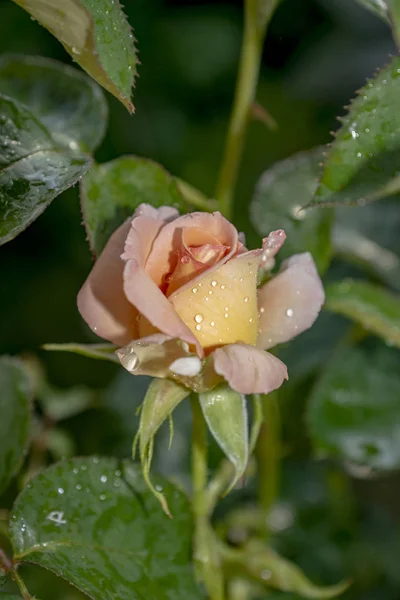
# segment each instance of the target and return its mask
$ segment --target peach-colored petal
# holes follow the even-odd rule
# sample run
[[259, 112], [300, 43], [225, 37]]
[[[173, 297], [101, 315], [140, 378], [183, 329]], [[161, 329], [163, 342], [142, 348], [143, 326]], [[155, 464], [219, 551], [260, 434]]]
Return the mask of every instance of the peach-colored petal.
[[314, 262], [310, 253], [304, 253], [293, 256], [283, 263], [280, 273], [264, 285], [260, 291], [258, 304], [260, 313], [259, 324], [259, 335], [256, 346], [267, 349], [280, 343], [285, 342], [298, 335], [310, 327], [316, 319], [324, 302], [325, 297], [323, 287]]
[[267, 394], [280, 387], [284, 380], [288, 378], [286, 366], [277, 358], [271, 354], [253, 346], [242, 344], [230, 344], [214, 351], [212, 355], [215, 372], [223, 376], [229, 384], [231, 388], [243, 394], [260, 393]]
[[167, 297], [193, 279], [215, 264], [219, 263], [228, 250], [225, 246], [206, 244], [200, 247], [190, 248], [183, 253], [179, 258], [176, 266], [168, 285], [166, 292]]
[[124, 263], [121, 258], [125, 240], [132, 222], [128, 220], [115, 231], [97, 260], [79, 293], [77, 301], [80, 314], [94, 332], [101, 337], [118, 345], [126, 343], [135, 337], [136, 311], [126, 298], [123, 289], [123, 275]]
[[257, 337], [257, 289], [256, 284], [261, 251], [254, 251], [239, 255], [221, 266], [208, 270], [190, 283], [172, 294], [169, 298], [177, 313], [200, 342], [204, 348], [210, 348], [239, 341], [255, 344]]
[[130, 260], [125, 264], [124, 273], [124, 288], [125, 294], [129, 301], [135, 306], [139, 313], [149, 321], [151, 325], [164, 334], [174, 338], [178, 338], [190, 344], [196, 345], [199, 356], [203, 355], [201, 347], [193, 334], [178, 315], [171, 304], [147, 273], [136, 260]]
[[[171, 367], [179, 370], [181, 363], [178, 361], [188, 360], [197, 361], [201, 368], [201, 363], [197, 356], [189, 354], [189, 347], [178, 339], [160, 334], [156, 334], [151, 336], [134, 341], [116, 351], [116, 353], [122, 364], [130, 373], [137, 375], [146, 375], [163, 378], [174, 374], [174, 370], [171, 371]], [[183, 370], [186, 363], [183, 363]]]
[[158, 286], [162, 285], [164, 277], [173, 271], [177, 260], [177, 252], [182, 248], [182, 230], [188, 228], [195, 229], [195, 240], [193, 237], [193, 245], [201, 245], [210, 243], [210, 240], [217, 240], [218, 244], [228, 247], [230, 250], [223, 259], [224, 263], [235, 254], [238, 240], [238, 235], [236, 230], [232, 224], [228, 221], [218, 212], [210, 214], [206, 213], [196, 212], [190, 214], [184, 215], [165, 225], [161, 230], [154, 243], [151, 251], [146, 263], [146, 270]]
[[142, 265], [146, 261], [151, 250], [154, 241], [161, 228], [168, 222], [180, 215], [176, 208], [165, 206], [157, 209], [150, 205], [145, 204], [141, 204], [136, 210], [132, 218], [131, 227], [126, 239], [124, 250], [122, 257], [124, 260], [137, 259]]

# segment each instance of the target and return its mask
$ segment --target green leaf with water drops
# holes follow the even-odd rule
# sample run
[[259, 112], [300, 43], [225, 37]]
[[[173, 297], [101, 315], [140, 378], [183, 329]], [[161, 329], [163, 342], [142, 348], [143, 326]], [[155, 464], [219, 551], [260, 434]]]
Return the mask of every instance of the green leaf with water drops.
[[398, 101], [400, 94], [400, 57], [395, 57], [389, 65], [383, 69], [359, 91], [357, 96], [350, 106], [347, 114], [342, 120], [342, 125], [338, 131], [330, 149], [325, 163], [321, 180], [312, 204], [330, 205], [358, 203], [362, 204], [379, 198], [388, 184], [399, 175], [400, 137], [400, 113], [398, 109]]
[[166, 205], [175, 207], [183, 211], [188, 210], [174, 179], [162, 166], [148, 159], [132, 156], [125, 156], [110, 162], [96, 165], [81, 182], [81, 201], [84, 220], [89, 242], [94, 253], [98, 255], [105, 245], [113, 231], [129, 217], [141, 203], [147, 203], [157, 207]]
[[363, 281], [347, 279], [343, 281], [330, 284], [326, 287], [326, 297], [325, 308], [331, 311], [342, 315], [358, 323], [364, 328], [385, 340], [390, 345], [400, 347], [400, 297], [375, 284]]
[[52, 466], [35, 477], [17, 499], [12, 512], [10, 531], [15, 560], [22, 563], [31, 562], [46, 568], [62, 577], [92, 598], [103, 600], [114, 598], [121, 600], [200, 600], [203, 596], [194, 581], [191, 563], [191, 546], [192, 524], [190, 507], [186, 497], [180, 490], [162, 478], [155, 478], [156, 485], [163, 489], [175, 518], [169, 520], [161, 510], [157, 501], [147, 487], [136, 465], [128, 461], [120, 462], [113, 458], [83, 458], [69, 460]]
[[384, 0], [357, 0], [359, 4], [360, 4], [380, 17], [387, 22], [389, 22], [389, 16], [388, 3]]
[[287, 235], [285, 243], [279, 253], [279, 257], [286, 258], [296, 253], [310, 251], [320, 271], [325, 271], [329, 264], [331, 256], [331, 248], [330, 235], [333, 218], [333, 213], [332, 209], [320, 210], [302, 208], [310, 203], [317, 188], [319, 176], [321, 172], [322, 150], [318, 148], [309, 152], [300, 153], [275, 164], [263, 173], [256, 187], [251, 206], [251, 216], [252, 224], [260, 235], [265, 237], [272, 231], [278, 229], [284, 229]]
[[32, 392], [30, 378], [22, 362], [16, 358], [6, 357], [0, 357], [0, 441], [0, 491], [6, 487], [13, 476], [17, 474], [22, 464], [23, 459], [28, 447], [31, 430], [31, 400]]
[[91, 166], [91, 157], [80, 152], [60, 147], [42, 123], [23, 105], [5, 96], [0, 96], [0, 245], [14, 238], [33, 222], [47, 207], [55, 197], [76, 183]]
[[215, 388], [210, 391], [199, 394], [199, 399], [204, 416], [210, 431], [217, 443], [235, 468], [235, 474], [228, 491], [232, 488], [243, 475], [247, 466], [249, 455], [249, 447], [248, 418], [246, 400], [244, 396], [230, 389], [228, 385], [223, 384]]
[[104, 137], [107, 121], [107, 105], [101, 88], [82, 72], [65, 64], [46, 58], [17, 55], [3, 55], [0, 59], [0, 88], [2, 93], [25, 105], [31, 112], [50, 131], [53, 138], [60, 146], [89, 152], [96, 149]]
[[51, 0], [13, 0], [19, 5], [57, 38], [73, 58], [88, 74], [122, 102], [133, 113], [133, 107], [131, 98], [137, 63], [133, 33], [124, 14], [119, 0]]
[[119, 364], [119, 360], [115, 354], [116, 346], [108, 343], [92, 344], [68, 343], [60, 344], [49, 343], [43, 345], [42, 348], [47, 351], [68, 352], [91, 358], [110, 361]]
[[323, 455], [339, 456], [350, 465], [354, 465], [352, 472], [360, 476], [369, 476], [372, 470], [387, 471], [400, 468], [400, 451], [398, 427], [400, 416], [400, 388], [399, 351], [380, 344], [374, 347], [358, 347], [343, 349], [330, 361], [313, 391], [309, 402], [307, 420], [316, 451]]

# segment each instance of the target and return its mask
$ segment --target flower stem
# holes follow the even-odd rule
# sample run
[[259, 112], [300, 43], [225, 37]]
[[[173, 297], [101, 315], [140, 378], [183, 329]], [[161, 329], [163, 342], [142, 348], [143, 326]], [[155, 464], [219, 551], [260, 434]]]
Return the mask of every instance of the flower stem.
[[273, 392], [262, 398], [262, 405], [264, 417], [257, 443], [257, 453], [259, 488], [258, 490], [260, 506], [265, 516], [267, 516], [279, 493], [279, 484], [281, 449], [281, 432], [280, 417], [277, 393]]
[[27, 589], [24, 582], [17, 571], [15, 569], [10, 572], [10, 574], [15, 583], [17, 584], [21, 594], [23, 600], [34, 600]]
[[268, 23], [277, 5], [280, 0], [245, 0], [244, 31], [239, 68], [234, 100], [221, 168], [215, 195], [221, 211], [227, 218], [231, 219], [233, 194], [238, 175], [239, 166], [243, 151], [244, 139], [252, 105], [254, 103], [259, 74], [264, 39]]
[[205, 584], [210, 600], [224, 600], [222, 569], [219, 564], [219, 557], [215, 542], [215, 537], [209, 522], [208, 513], [207, 490], [207, 427], [198, 398], [193, 394], [191, 398], [193, 427], [192, 444], [192, 469], [193, 491], [193, 510], [195, 523], [194, 544], [194, 559], [198, 576]]

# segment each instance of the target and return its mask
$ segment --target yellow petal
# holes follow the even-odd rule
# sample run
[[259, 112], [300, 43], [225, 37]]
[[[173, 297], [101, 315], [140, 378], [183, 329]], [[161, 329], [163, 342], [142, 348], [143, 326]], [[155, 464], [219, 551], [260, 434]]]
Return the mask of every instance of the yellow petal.
[[257, 305], [257, 275], [260, 258], [259, 253], [249, 252], [232, 259], [218, 269], [211, 269], [188, 285], [171, 295], [169, 299], [178, 314], [199, 341], [203, 348], [212, 348], [240, 341], [254, 345], [257, 339], [258, 320]]

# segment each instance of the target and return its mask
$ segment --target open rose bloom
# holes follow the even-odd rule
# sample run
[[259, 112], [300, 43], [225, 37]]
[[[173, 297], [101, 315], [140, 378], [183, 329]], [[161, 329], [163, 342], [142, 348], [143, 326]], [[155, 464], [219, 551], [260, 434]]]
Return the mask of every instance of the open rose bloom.
[[173, 379], [196, 391], [205, 391], [226, 380], [231, 388], [243, 394], [268, 393], [280, 387], [287, 375], [286, 366], [267, 350], [298, 335], [313, 324], [324, 302], [324, 291], [313, 260], [309, 253], [295, 255], [283, 263], [281, 271], [258, 289], [259, 271], [273, 264], [273, 257], [286, 239], [283, 231], [272, 232], [263, 242], [263, 249], [249, 251], [244, 247], [234, 226], [219, 213], [210, 214], [198, 212], [181, 216], [173, 207], [156, 208], [142, 204], [131, 218], [113, 233], [79, 293], [78, 304], [81, 315], [97, 335], [119, 346], [117, 354], [122, 364], [129, 372]]

